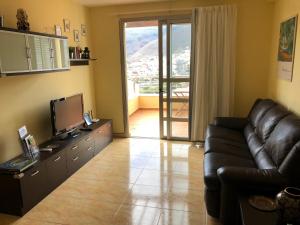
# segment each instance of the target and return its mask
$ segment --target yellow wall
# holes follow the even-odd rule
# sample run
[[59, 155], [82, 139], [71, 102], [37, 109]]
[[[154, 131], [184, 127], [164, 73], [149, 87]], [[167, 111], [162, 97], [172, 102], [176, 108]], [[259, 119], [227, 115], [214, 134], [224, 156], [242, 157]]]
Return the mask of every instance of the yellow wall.
[[[85, 110], [95, 109], [94, 104], [94, 91], [92, 70], [91, 66], [77, 67], [71, 67], [71, 71], [12, 77], [0, 78], [0, 106], [1, 110], [0, 125], [0, 162], [7, 160], [21, 153], [21, 148], [18, 140], [17, 129], [23, 125], [27, 125], [28, 130], [34, 135], [39, 143], [51, 137], [51, 129], [49, 105], [50, 100], [58, 97], [67, 96], [82, 92], [84, 94]], [[32, 31], [45, 32], [52, 32], [55, 24], [59, 24], [63, 27], [63, 18], [68, 18], [71, 22], [71, 28], [79, 29], [81, 23], [88, 25], [88, 36], [82, 37], [80, 45], [83, 47], [90, 45], [89, 36], [89, 30], [88, 9], [81, 6], [70, 0], [53, 0], [49, 1], [39, 0], [16, 0], [10, 1], [0, 1], [0, 12], [5, 18], [5, 26], [10, 27], [16, 27], [16, 14], [17, 8], [23, 8], [27, 10]], [[70, 45], [74, 45], [73, 38], [73, 33], [63, 33], [63, 35], [68, 36]]]
[[159, 109], [159, 97], [158, 95], [154, 96], [156, 95], [141, 95], [143, 96], [139, 96], [139, 108], [146, 109]]
[[275, 3], [274, 12], [273, 29], [271, 54], [270, 63], [269, 86], [269, 97], [277, 100], [296, 113], [300, 114], [300, 105], [299, 101], [300, 91], [300, 46], [300, 37], [299, 20], [298, 23], [298, 28], [296, 48], [294, 65], [293, 82], [279, 79], [277, 73], [277, 56], [279, 40], [280, 22], [290, 17], [300, 13], [300, 0], [279, 0]]
[[141, 16], [153, 15], [152, 11], [158, 14], [162, 11], [183, 10], [198, 6], [202, 6], [215, 4], [236, 3], [238, 7], [238, 28], [237, 51], [236, 101], [235, 114], [239, 116], [243, 116], [248, 112], [250, 107], [256, 98], [267, 96], [267, 84], [269, 68], [269, 58], [273, 5], [267, 1], [262, 0], [178, 0], [165, 3], [153, 3], [129, 5], [91, 8], [91, 22], [93, 39], [92, 39], [96, 54], [96, 57], [100, 59], [96, 62], [94, 67], [95, 75], [96, 99], [96, 105], [99, 117], [111, 117], [114, 121], [114, 132], [119, 133], [124, 133], [123, 119], [121, 71], [120, 58], [119, 19], [124, 17], [128, 17], [128, 14], [137, 14]]
[[128, 114], [129, 116], [133, 114], [133, 113], [139, 109], [139, 96], [135, 96], [131, 98], [128, 101]]

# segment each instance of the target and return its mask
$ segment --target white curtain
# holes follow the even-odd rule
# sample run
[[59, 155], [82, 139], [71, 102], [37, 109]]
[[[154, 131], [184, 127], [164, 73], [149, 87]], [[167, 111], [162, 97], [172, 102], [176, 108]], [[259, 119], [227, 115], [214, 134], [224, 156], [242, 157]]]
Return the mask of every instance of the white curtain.
[[192, 59], [193, 87], [192, 132], [192, 141], [204, 141], [206, 129], [216, 116], [231, 116], [233, 111], [234, 99], [235, 68], [236, 34], [237, 12], [236, 6], [230, 5], [207, 7], [194, 9], [193, 23], [194, 25], [193, 55]]

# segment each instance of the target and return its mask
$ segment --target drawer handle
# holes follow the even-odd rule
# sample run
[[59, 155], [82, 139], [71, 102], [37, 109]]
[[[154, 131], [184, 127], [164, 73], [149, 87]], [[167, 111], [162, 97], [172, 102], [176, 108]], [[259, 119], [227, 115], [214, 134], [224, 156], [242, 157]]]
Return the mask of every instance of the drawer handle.
[[88, 137], [88, 138], [84, 140], [88, 142], [92, 139], [91, 137]]
[[59, 161], [61, 158], [61, 156], [59, 156], [53, 161], [55, 162]]
[[38, 170], [35, 171], [35, 172], [31, 174], [32, 177], [37, 175], [37, 173], [38, 175], [40, 171]]
[[75, 150], [79, 147], [76, 145], [74, 146], [70, 149]]
[[79, 159], [78, 155], [77, 157], [73, 158], [73, 161], [77, 161]]
[[90, 147], [86, 150], [89, 151], [93, 150], [92, 149], [92, 147]]

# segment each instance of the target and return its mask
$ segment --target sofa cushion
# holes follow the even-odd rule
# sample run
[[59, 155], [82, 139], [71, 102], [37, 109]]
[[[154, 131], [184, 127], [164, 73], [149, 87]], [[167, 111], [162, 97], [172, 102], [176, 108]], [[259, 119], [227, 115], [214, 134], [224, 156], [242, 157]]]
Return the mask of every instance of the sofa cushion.
[[259, 151], [261, 151], [263, 148], [264, 143], [259, 139], [257, 135], [253, 135], [249, 138], [248, 143], [249, 149], [253, 158], [255, 158], [255, 157]]
[[269, 99], [266, 99], [262, 100], [257, 100], [255, 103], [248, 116], [250, 122], [253, 127], [256, 128], [260, 119], [264, 116], [266, 112], [276, 105], [277, 104], [273, 101]]
[[280, 120], [284, 118], [286, 116], [290, 114], [290, 112], [280, 105], [278, 105], [268, 110], [259, 122], [257, 127], [256, 128], [256, 132], [257, 134], [264, 143], [268, 137], [269, 138], [270, 135], [273, 130]]
[[255, 136], [255, 131], [252, 125], [250, 123], [245, 127], [244, 132], [244, 136], [246, 141], [249, 142], [249, 141], [254, 134]]
[[229, 140], [220, 139], [216, 138], [207, 138], [205, 144], [205, 154], [211, 152], [220, 153], [224, 153], [230, 155], [232, 155], [252, 160], [252, 157], [249, 151], [249, 149], [246, 143], [239, 143]]
[[290, 115], [282, 119], [275, 128], [268, 139], [267, 140], [265, 144], [265, 149], [268, 154], [277, 167], [279, 167], [284, 159], [300, 139], [300, 118], [294, 115]]
[[244, 137], [242, 133], [238, 131], [222, 127], [220, 127], [213, 125], [209, 125], [207, 129], [206, 136], [206, 138], [216, 138], [233, 141], [239, 143], [246, 144]]
[[223, 153], [210, 152], [205, 154], [204, 161], [204, 181], [207, 188], [213, 190], [219, 190], [220, 188], [220, 182], [217, 174], [217, 170], [221, 167], [228, 166], [243, 167], [252, 168], [256, 168], [255, 164], [253, 160], [240, 157], [239, 156], [231, 155]]
[[272, 159], [265, 150], [263, 147], [259, 152], [258, 151], [254, 158], [255, 160], [255, 162], [258, 168], [264, 170], [273, 169], [277, 168]]

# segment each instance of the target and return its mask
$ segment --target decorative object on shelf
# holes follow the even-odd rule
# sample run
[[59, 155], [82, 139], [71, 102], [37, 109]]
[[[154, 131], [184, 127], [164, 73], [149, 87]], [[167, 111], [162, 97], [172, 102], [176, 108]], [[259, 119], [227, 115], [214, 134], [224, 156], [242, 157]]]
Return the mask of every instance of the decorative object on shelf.
[[82, 50], [80, 46], [78, 46], [74, 49], [76, 50], [75, 53], [75, 58], [77, 59], [81, 59]]
[[295, 47], [296, 43], [297, 27], [298, 15], [282, 22], [280, 26], [280, 35], [278, 53], [278, 74], [279, 78], [286, 80], [292, 81], [293, 71], [294, 61]]
[[75, 47], [69, 47], [69, 58], [71, 59], [75, 59]]
[[4, 27], [4, 16], [0, 16], [0, 27]]
[[76, 42], [80, 42], [80, 35], [78, 30], [74, 30], [73, 33], [74, 31], [74, 41]]
[[70, 20], [68, 19], [63, 19], [64, 25], [64, 31], [66, 32], [70, 32], [71, 30], [70, 24]]
[[277, 195], [276, 200], [277, 205], [280, 212], [280, 216], [283, 223], [287, 223], [298, 224], [300, 221], [300, 190], [299, 188], [291, 187], [287, 187]]
[[88, 47], [85, 47], [83, 51], [82, 56], [81, 58], [84, 59], [90, 59], [90, 49], [89, 51]]
[[62, 36], [62, 32], [61, 27], [60, 25], [55, 25], [55, 34], [58, 36]]
[[87, 30], [86, 25], [82, 24], [81, 27], [81, 34], [82, 36], [86, 36], [87, 32]]
[[25, 10], [21, 8], [17, 10], [17, 16], [16, 14], [17, 20], [17, 26], [18, 30], [23, 31], [30, 31], [30, 25], [28, 21], [28, 16]]

